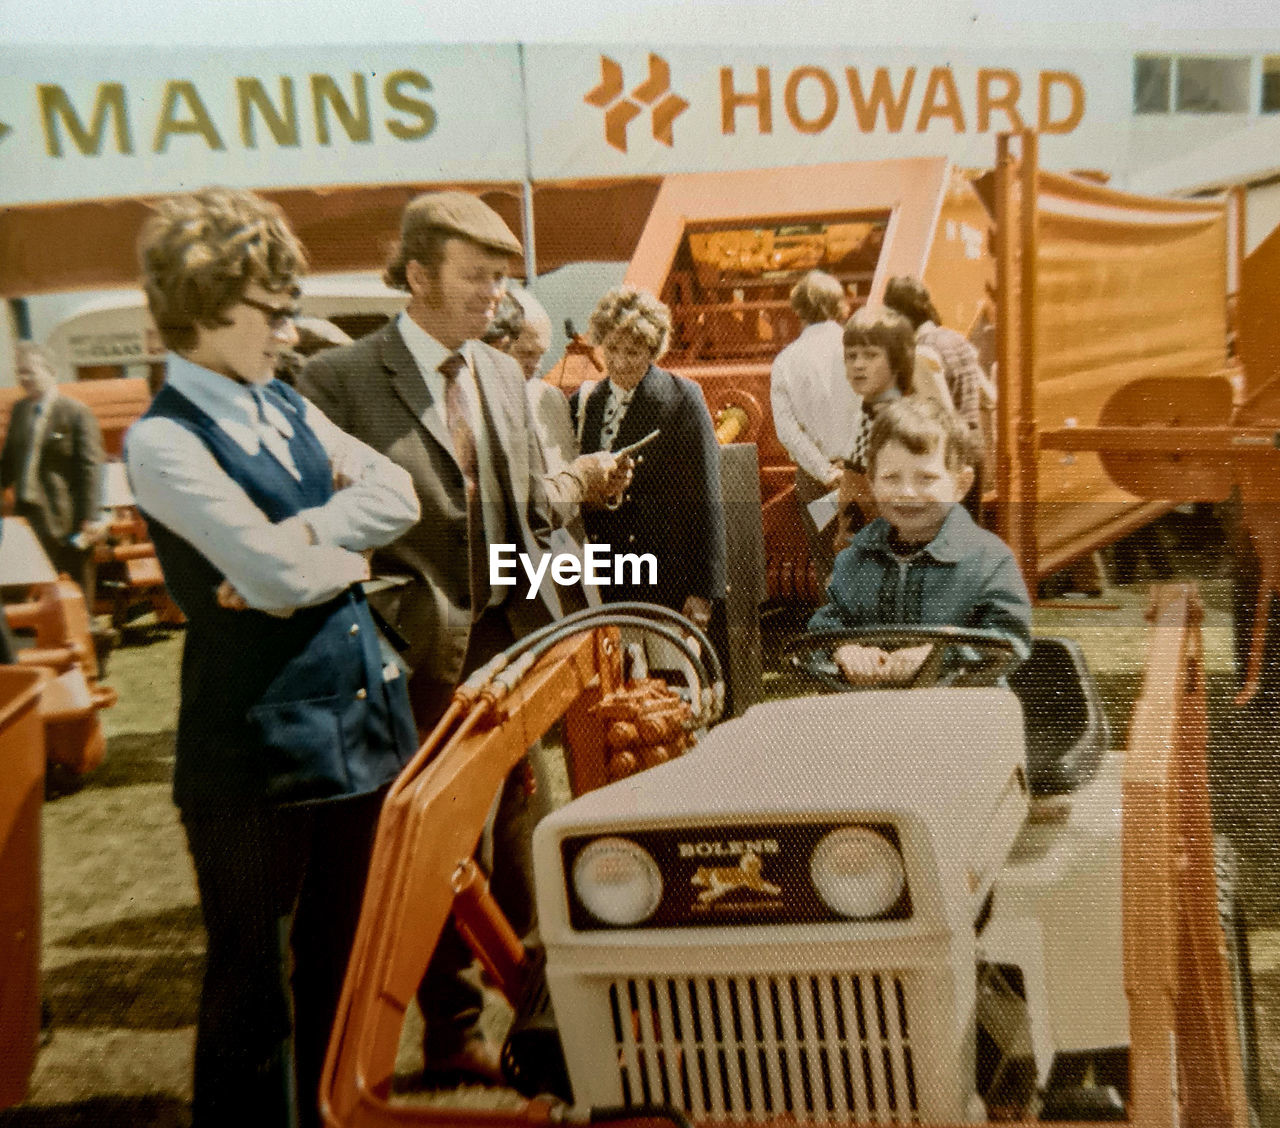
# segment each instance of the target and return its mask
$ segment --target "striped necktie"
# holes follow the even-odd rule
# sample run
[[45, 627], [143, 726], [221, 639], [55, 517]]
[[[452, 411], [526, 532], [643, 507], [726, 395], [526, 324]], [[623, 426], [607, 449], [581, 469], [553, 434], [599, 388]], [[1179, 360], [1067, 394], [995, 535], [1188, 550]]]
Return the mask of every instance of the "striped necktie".
[[852, 451], [849, 461], [853, 469], [860, 473], [867, 473], [867, 457], [869, 446], [869, 440], [873, 419], [865, 404], [864, 404], [857, 424]]
[[438, 366], [445, 379], [445, 405], [446, 421], [453, 445], [455, 457], [464, 475], [468, 532], [469, 572], [472, 618], [476, 620], [487, 607], [491, 596], [486, 565], [487, 547], [479, 482], [479, 466], [475, 436], [470, 422], [466, 394], [457, 376], [467, 367], [465, 358], [455, 351]]

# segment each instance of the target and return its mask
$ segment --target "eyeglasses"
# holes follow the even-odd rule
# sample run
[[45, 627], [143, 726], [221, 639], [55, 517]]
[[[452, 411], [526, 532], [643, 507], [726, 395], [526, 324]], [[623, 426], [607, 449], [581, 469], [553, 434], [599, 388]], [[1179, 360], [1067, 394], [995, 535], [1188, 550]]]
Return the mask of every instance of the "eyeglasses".
[[268, 328], [273, 332], [281, 330], [288, 324], [297, 320], [301, 314], [301, 310], [296, 306], [281, 307], [272, 305], [247, 297], [242, 297], [239, 303], [260, 311], [266, 316]]

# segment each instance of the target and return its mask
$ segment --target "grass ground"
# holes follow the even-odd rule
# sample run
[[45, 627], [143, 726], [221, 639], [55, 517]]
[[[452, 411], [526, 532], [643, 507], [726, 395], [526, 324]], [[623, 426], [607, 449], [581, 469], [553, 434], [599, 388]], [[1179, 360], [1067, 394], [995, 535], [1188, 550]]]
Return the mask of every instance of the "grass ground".
[[[44, 808], [44, 933], [43, 988], [51, 1018], [26, 1105], [0, 1115], [0, 1125], [103, 1128], [172, 1128], [189, 1123], [190, 1065], [203, 940], [191, 868], [169, 792], [181, 633], [133, 628], [111, 662], [109, 682], [119, 691], [120, 703], [104, 717], [109, 735], [108, 761], [77, 791], [52, 799]], [[1226, 708], [1232, 677], [1228, 584], [1202, 566], [1206, 654], [1212, 698], [1214, 739], [1212, 775], [1216, 819], [1235, 841], [1242, 858], [1242, 890], [1250, 921], [1261, 1040], [1265, 1125], [1280, 1128], [1280, 878], [1273, 858], [1280, 818], [1280, 748], [1269, 705], [1239, 715]], [[1145, 656], [1145, 585], [1108, 589], [1103, 600], [1036, 612], [1037, 632], [1067, 634], [1079, 640], [1100, 683], [1115, 735], [1123, 736]]]

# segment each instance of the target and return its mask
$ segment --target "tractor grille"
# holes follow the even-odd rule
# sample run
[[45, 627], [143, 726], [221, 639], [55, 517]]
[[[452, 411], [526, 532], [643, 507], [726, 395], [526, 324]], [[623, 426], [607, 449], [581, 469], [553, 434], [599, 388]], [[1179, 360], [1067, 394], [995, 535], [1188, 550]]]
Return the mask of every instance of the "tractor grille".
[[919, 1122], [906, 993], [902, 977], [891, 972], [854, 975], [624, 979], [612, 981], [608, 989], [624, 1105], [663, 1103], [678, 1106], [696, 1118], [761, 1119], [788, 1114], [799, 1120], [851, 1120], [895, 1124]]

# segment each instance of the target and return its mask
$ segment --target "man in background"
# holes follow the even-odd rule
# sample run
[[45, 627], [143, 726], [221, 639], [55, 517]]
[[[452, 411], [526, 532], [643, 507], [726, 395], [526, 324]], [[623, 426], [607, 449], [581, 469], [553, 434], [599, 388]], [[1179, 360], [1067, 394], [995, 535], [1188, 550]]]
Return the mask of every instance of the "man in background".
[[103, 453], [98, 422], [89, 407], [59, 393], [55, 370], [46, 352], [31, 342], [22, 342], [16, 348], [17, 382], [25, 394], [13, 407], [0, 456], [0, 489], [13, 486], [15, 497], [14, 514], [28, 521], [56, 570], [69, 576], [82, 587], [87, 602], [92, 606], [94, 579], [92, 547], [100, 505], [100, 478]]

